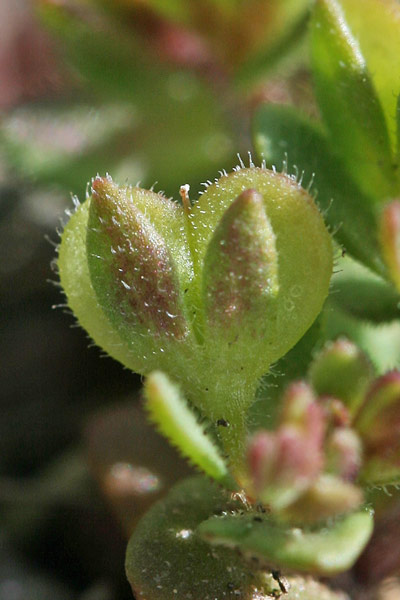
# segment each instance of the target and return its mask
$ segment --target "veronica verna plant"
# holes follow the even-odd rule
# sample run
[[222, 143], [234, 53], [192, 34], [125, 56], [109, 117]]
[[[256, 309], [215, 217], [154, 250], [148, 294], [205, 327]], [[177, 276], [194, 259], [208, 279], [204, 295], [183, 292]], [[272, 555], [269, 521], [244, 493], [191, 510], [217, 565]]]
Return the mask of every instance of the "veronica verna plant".
[[[77, 207], [63, 233], [58, 260], [61, 283], [75, 316], [96, 343], [129, 369], [144, 376], [144, 405], [151, 421], [202, 475], [182, 481], [141, 519], [128, 545], [126, 568], [136, 598], [206, 600], [238, 597], [255, 600], [282, 596], [287, 600], [338, 600], [349, 596], [319, 581], [350, 570], [372, 537], [374, 499], [371, 489], [400, 483], [400, 371], [384, 369], [355, 343], [343, 336], [326, 342], [329, 332], [343, 331], [368, 351], [365, 327], [357, 319], [388, 323], [398, 318], [400, 213], [398, 96], [400, 89], [400, 45], [400, 6], [394, 1], [366, 0], [367, 11], [355, 0], [316, 0], [311, 18], [311, 43], [316, 92], [323, 121], [314, 123], [286, 107], [265, 105], [255, 115], [253, 131], [260, 166], [242, 164], [229, 173], [224, 172], [193, 202], [188, 184], [180, 186], [180, 202], [139, 186], [119, 185], [109, 176], [95, 176], [85, 202]], [[328, 300], [329, 311], [320, 316], [330, 288], [335, 245], [344, 246], [363, 267], [348, 258], [332, 285], [339, 293]], [[283, 371], [283, 381], [260, 408], [268, 413], [257, 419], [255, 410], [276, 362]], [[313, 178], [328, 229], [307, 183]], [[301, 177], [289, 175], [292, 167]], [[281, 174], [274, 165], [284, 164]]]

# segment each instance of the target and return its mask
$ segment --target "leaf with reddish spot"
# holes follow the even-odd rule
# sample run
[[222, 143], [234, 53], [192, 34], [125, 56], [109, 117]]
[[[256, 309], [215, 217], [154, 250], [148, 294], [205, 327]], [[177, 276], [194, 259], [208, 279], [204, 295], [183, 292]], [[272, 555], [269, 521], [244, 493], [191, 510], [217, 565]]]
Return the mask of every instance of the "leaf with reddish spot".
[[147, 354], [154, 345], [153, 353], [163, 354], [165, 344], [183, 341], [189, 334], [189, 325], [186, 319], [180, 275], [189, 280], [188, 268], [189, 259], [185, 254], [185, 247], [179, 247], [179, 240], [167, 240], [157, 221], [157, 217], [170, 225], [181, 216], [179, 207], [160, 195], [137, 188], [120, 188], [107, 178], [97, 178], [93, 183], [87, 234], [87, 253], [91, 281], [101, 307], [120, 336], [129, 342], [134, 350], [140, 347], [140, 353]]
[[[312, 324], [320, 310], [327, 294], [332, 264], [332, 251], [331, 240], [316, 206], [309, 194], [291, 178], [264, 168], [238, 168], [232, 173], [222, 176], [206, 189], [192, 209], [192, 242], [200, 269], [204, 265], [203, 283], [195, 286], [193, 297], [197, 305], [207, 304], [204, 330], [208, 330], [207, 351], [214, 364], [219, 365], [222, 373], [229, 369], [234, 373], [243, 368], [256, 379], [266, 372], [270, 364], [277, 360], [291, 348]], [[239, 309], [232, 311], [232, 316], [228, 319], [232, 298], [239, 301]], [[232, 235], [232, 228], [237, 241], [228, 242], [226, 251], [220, 243]], [[241, 289], [239, 281], [247, 282], [249, 290]], [[218, 315], [210, 314], [216, 307]]]
[[240, 340], [240, 344], [248, 344], [256, 348], [262, 345], [264, 333], [268, 326], [268, 310], [273, 304], [279, 290], [278, 275], [278, 264], [274, 233], [264, 209], [262, 196], [255, 190], [250, 189], [245, 191], [232, 203], [223, 216], [208, 246], [204, 264], [203, 288], [206, 320], [205, 329], [230, 345], [235, 344]]

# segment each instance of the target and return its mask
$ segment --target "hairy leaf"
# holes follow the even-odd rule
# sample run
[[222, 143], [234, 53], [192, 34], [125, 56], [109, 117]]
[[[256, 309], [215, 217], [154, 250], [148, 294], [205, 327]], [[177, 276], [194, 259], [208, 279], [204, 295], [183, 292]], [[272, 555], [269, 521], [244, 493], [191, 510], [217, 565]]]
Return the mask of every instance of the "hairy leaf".
[[144, 390], [146, 401], [146, 405], [151, 421], [155, 423], [160, 432], [168, 438], [170, 442], [180, 450], [182, 454], [209, 476], [223, 484], [235, 489], [235, 484], [230, 478], [226, 464], [215, 444], [197, 420], [194, 414], [188, 407], [177, 386], [172, 383], [164, 373], [156, 371], [150, 374], [146, 380]]

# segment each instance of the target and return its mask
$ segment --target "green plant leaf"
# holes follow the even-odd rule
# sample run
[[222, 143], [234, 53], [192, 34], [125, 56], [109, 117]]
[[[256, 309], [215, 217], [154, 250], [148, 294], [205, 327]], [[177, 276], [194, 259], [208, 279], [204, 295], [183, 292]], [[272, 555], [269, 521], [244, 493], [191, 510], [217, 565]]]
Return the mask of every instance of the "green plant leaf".
[[184, 290], [192, 278], [190, 255], [184, 235], [183, 212], [178, 205], [159, 194], [138, 188], [119, 187], [109, 178], [97, 177], [93, 182], [86, 239], [87, 245], [87, 257], [92, 284], [101, 305], [113, 326], [128, 343], [131, 351], [139, 357], [138, 363], [143, 365], [139, 372], [146, 374], [158, 366], [174, 373], [174, 365], [179, 367], [179, 359], [190, 353], [191, 339], [190, 323], [184, 300]]
[[382, 260], [376, 232], [377, 226], [375, 214], [368, 199], [353, 182], [344, 169], [339, 159], [332, 155], [327, 140], [319, 126], [292, 109], [284, 106], [264, 105], [256, 112], [253, 123], [253, 135], [255, 147], [259, 157], [266, 160], [269, 165], [274, 165], [278, 168], [287, 164], [299, 173], [305, 186], [314, 181], [313, 189], [317, 191], [317, 201], [338, 241], [345, 246], [348, 252], [382, 276], [387, 276], [386, 268]]
[[364, 57], [377, 94], [385, 115], [388, 129], [392, 142], [393, 149], [395, 147], [396, 131], [396, 99], [400, 90], [400, 6], [397, 0], [344, 0], [340, 0], [346, 20], [359, 44]]
[[175, 446], [180, 450], [184, 457], [188, 458], [193, 464], [203, 470], [205, 474], [231, 489], [237, 488], [230, 476], [226, 464], [215, 444], [200, 424], [182, 396], [178, 387], [172, 383], [164, 373], [155, 371], [149, 375], [145, 382], [144, 391], [146, 402], [146, 407], [151, 421], [156, 424], [159, 431]]
[[342, 309], [359, 319], [377, 324], [392, 321], [400, 317], [400, 295], [393, 286], [364, 266], [348, 257], [344, 257], [338, 261], [338, 270], [332, 278], [330, 299]]
[[67, 297], [68, 303], [77, 318], [79, 323], [89, 334], [92, 339], [112, 357], [133, 370], [137, 370], [138, 366], [137, 357], [131, 354], [128, 345], [113, 328], [99, 304], [91, 282], [86, 255], [86, 237], [89, 207], [89, 203], [83, 203], [71, 217], [64, 229], [61, 243], [59, 247], [58, 266], [61, 284]]
[[336, 521], [317, 530], [309, 531], [296, 528], [286, 528], [275, 523], [268, 518], [261, 519], [252, 515], [230, 515], [223, 517], [212, 517], [200, 525], [198, 529], [199, 534], [210, 543], [238, 549], [247, 556], [256, 556], [267, 564], [282, 568], [289, 568], [299, 571], [331, 576], [346, 570], [352, 566], [367, 543], [372, 533], [373, 517], [370, 511], [362, 510]]
[[[269, 365], [288, 351], [311, 325], [320, 311], [326, 296], [331, 271], [332, 251], [331, 239], [325, 227], [322, 217], [309, 195], [294, 181], [290, 178], [263, 168], [239, 168], [235, 172], [222, 176], [207, 188], [193, 208], [192, 220], [194, 245], [197, 250], [197, 270], [204, 262], [208, 246], [216, 228], [221, 221], [222, 215], [245, 190], [254, 189], [263, 197], [263, 206], [276, 238], [276, 248], [278, 256], [278, 269], [279, 291], [273, 304], [265, 314], [268, 325], [264, 339], [264, 351], [256, 355], [251, 351], [242, 350], [242, 360], [257, 378], [267, 371]], [[217, 356], [220, 351], [216, 343], [214, 352]], [[201, 297], [201, 285], [195, 294]]]
[[196, 531], [197, 525], [213, 514], [239, 506], [229, 503], [229, 495], [202, 477], [188, 479], [174, 487], [165, 500], [155, 504], [140, 522], [134, 532], [127, 549], [126, 566], [127, 575], [136, 597], [151, 600], [171, 600], [187, 598], [235, 598], [239, 596], [245, 600], [254, 598], [254, 588], [258, 588], [260, 593], [268, 591], [263, 574], [246, 565], [241, 558], [232, 550], [221, 548], [212, 548], [200, 538]]
[[390, 141], [383, 112], [360, 47], [347, 22], [339, 1], [335, 0], [317, 0], [312, 17], [312, 58], [317, 97], [325, 121], [328, 127], [333, 147], [334, 153], [342, 158], [360, 187], [371, 199], [376, 201], [392, 195], [396, 188], [396, 179], [394, 173]]

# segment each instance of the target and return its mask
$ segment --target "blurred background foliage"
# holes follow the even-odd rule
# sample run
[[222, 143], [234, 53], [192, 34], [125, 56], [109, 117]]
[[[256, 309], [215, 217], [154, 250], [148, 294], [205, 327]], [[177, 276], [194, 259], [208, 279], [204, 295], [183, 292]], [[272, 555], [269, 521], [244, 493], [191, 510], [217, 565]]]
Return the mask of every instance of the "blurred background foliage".
[[[190, 183], [194, 199], [204, 181], [217, 177], [219, 169], [230, 169], [252, 149], [250, 134], [251, 114], [262, 101], [295, 104], [307, 115], [318, 116], [311, 85], [306, 35], [310, 0], [28, 0], [2, 0], [0, 7], [0, 315], [1, 330], [0, 511], [0, 600], [122, 600], [133, 597], [123, 572], [126, 537], [144, 510], [189, 469], [146, 424], [137, 401], [140, 380], [94, 349], [89, 349], [85, 332], [73, 328], [74, 319], [67, 313], [52, 264], [66, 209], [72, 209], [71, 193], [84, 200], [88, 181], [98, 173], [109, 173], [118, 181], [151, 186], [177, 198], [180, 184]], [[300, 364], [305, 366], [318, 337], [319, 322], [300, 346], [277, 367], [267, 382], [269, 406], [285, 382], [285, 369], [297, 377]], [[368, 335], [346, 305], [352, 304], [344, 286], [341, 317], [362, 342]], [[332, 318], [328, 316], [331, 333], [341, 333], [341, 322]], [[254, 412], [273, 415], [260, 401]], [[376, 348], [376, 337], [369, 344]]]

